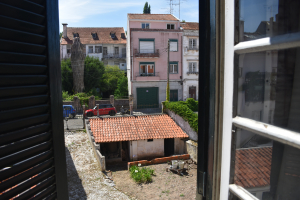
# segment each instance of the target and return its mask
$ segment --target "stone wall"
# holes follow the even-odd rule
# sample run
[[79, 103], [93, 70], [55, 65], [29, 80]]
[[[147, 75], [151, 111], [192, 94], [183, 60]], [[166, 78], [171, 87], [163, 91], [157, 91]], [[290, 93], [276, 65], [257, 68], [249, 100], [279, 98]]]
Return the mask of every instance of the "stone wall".
[[89, 120], [85, 120], [86, 125], [86, 129], [89, 139], [90, 142], [93, 150], [94, 156], [95, 156], [100, 167], [101, 172], [102, 171], [105, 171], [106, 169], [105, 155], [104, 157], [100, 152], [100, 144], [96, 144], [89, 124]]
[[195, 140], [193, 141], [198, 141], [198, 136], [197, 132], [196, 132], [192, 129], [187, 121], [186, 121], [180, 116], [174, 113], [174, 112], [167, 109], [164, 109], [164, 113], [165, 111], [177, 124], [178, 125], [180, 126], [182, 130], [186, 132], [190, 139]]
[[187, 140], [189, 141], [186, 141], [186, 148], [187, 154], [189, 154], [191, 159], [195, 162], [197, 163], [197, 159], [198, 143], [196, 142], [191, 140]]

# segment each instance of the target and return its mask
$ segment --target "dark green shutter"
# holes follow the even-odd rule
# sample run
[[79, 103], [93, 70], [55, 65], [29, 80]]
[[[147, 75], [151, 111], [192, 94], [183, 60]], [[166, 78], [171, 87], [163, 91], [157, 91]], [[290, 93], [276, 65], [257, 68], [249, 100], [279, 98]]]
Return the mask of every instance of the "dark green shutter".
[[138, 109], [151, 108], [158, 108], [159, 106], [159, 100], [158, 91], [159, 91], [158, 87], [149, 87], [147, 88], [137, 88], [137, 107]]
[[9, 199], [18, 195], [20, 199], [28, 199], [34, 197], [38, 199], [48, 197], [48, 199], [68, 199], [68, 190], [66, 176], [66, 167], [62, 111], [59, 45], [58, 0], [0, 0], [0, 128], [0, 199]]

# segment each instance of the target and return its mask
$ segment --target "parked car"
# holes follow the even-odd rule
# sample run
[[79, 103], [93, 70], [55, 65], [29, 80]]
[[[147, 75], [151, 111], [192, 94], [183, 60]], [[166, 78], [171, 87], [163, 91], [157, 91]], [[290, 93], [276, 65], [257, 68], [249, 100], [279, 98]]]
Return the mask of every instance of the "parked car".
[[[103, 105], [99, 105], [99, 115], [108, 115], [108, 114], [112, 116], [116, 114], [116, 108], [114, 107], [110, 104], [101, 104]], [[86, 110], [85, 112], [85, 116], [89, 117], [96, 116], [97, 116], [97, 106], [96, 106], [92, 109]]]
[[74, 118], [76, 115], [76, 109], [71, 105], [63, 105], [63, 115], [64, 119], [66, 117], [70, 117]]

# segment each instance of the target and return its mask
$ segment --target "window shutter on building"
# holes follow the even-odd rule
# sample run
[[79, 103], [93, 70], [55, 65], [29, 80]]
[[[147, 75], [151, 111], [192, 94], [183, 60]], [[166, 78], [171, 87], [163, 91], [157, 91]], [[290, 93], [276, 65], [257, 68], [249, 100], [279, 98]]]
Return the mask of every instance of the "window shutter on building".
[[171, 41], [170, 44], [170, 51], [177, 51], [177, 41], [175, 42], [176, 41]]
[[58, 0], [31, 0], [26, 1], [16, 0], [0, 0], [1, 4], [0, 9], [1, 14], [0, 21], [0, 126], [0, 199], [10, 199], [16, 196], [21, 199], [29, 199], [35, 196], [36, 199], [68, 199], [68, 192], [66, 172], [66, 164], [64, 140], [62, 108], [60, 60], [59, 47]]
[[140, 53], [154, 53], [154, 41], [140, 41]]

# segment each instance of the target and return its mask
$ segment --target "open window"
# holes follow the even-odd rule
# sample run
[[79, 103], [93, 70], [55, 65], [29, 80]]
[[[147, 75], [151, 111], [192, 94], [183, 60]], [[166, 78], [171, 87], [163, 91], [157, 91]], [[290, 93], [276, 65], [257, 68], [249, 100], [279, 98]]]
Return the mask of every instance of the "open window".
[[140, 71], [140, 76], [154, 76], [155, 74], [155, 66], [154, 62], [140, 62], [140, 66], [139, 73]]
[[175, 24], [167, 24], [167, 29], [175, 29]]

